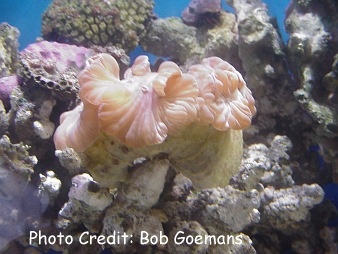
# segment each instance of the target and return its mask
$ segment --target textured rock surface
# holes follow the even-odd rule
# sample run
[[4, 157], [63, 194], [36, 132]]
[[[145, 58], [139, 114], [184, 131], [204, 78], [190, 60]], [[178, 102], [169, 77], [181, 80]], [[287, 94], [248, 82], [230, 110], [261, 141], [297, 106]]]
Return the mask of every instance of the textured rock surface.
[[295, 92], [296, 97], [302, 106], [311, 116], [318, 125], [316, 132], [320, 135], [331, 137], [338, 137], [338, 113], [336, 109], [338, 104], [334, 99], [335, 97], [331, 89], [327, 89], [324, 84], [324, 76], [335, 70], [331, 69], [334, 59], [338, 51], [337, 40], [338, 32], [337, 33], [338, 18], [332, 13], [337, 13], [338, 9], [337, 5], [332, 1], [322, 2], [310, 1], [306, 4], [301, 1], [293, 1], [287, 10], [286, 28], [290, 34], [290, 39], [288, 43], [289, 55], [292, 64], [291, 66], [296, 78], [300, 84], [300, 89]]
[[262, 207], [263, 212], [262, 217], [267, 220], [269, 224], [276, 228], [280, 229], [284, 231], [289, 230], [293, 227], [297, 225], [297, 223], [302, 221], [309, 220], [310, 216], [309, 211], [314, 205], [318, 204], [322, 201], [324, 197], [324, 193], [321, 187], [316, 184], [311, 185], [293, 186], [292, 188], [288, 188], [280, 190], [276, 190], [271, 187], [265, 188], [262, 194]]
[[58, 159], [62, 166], [68, 170], [71, 176], [75, 176], [76, 175], [85, 172], [82, 172], [84, 167], [84, 162], [83, 158], [71, 148], [66, 148], [68, 149], [61, 150], [57, 150], [55, 151], [55, 155]]
[[[247, 249], [249, 253], [254, 253], [252, 248], [250, 239], [244, 235], [240, 237], [243, 241], [239, 244], [228, 244], [217, 246], [213, 246], [208, 240], [203, 244], [196, 244], [190, 245], [186, 243], [180, 244], [174, 244], [175, 235], [180, 231], [182, 236], [193, 235], [191, 236], [222, 235], [230, 234], [237, 235], [232, 232], [238, 232], [246, 226], [259, 221], [259, 213], [256, 208], [258, 208], [260, 203], [260, 197], [257, 191], [253, 191], [248, 193], [236, 190], [229, 186], [223, 189], [212, 189], [203, 191], [197, 195], [191, 193], [187, 188], [189, 185], [189, 179], [181, 177], [183, 175], [177, 175], [170, 190], [177, 195], [178, 189], [191, 194], [184, 198], [182, 195], [176, 196], [181, 202], [166, 199], [176, 198], [172, 195], [164, 196], [160, 187], [156, 192], [158, 197], [161, 193], [161, 197], [157, 203], [153, 203], [154, 207], [150, 208], [148, 198], [154, 194], [146, 195], [147, 191], [142, 189], [138, 199], [129, 198], [132, 194], [124, 190], [131, 190], [135, 185], [140, 186], [144, 185], [146, 190], [150, 188], [145, 186], [149, 181], [156, 182], [161, 172], [142, 178], [137, 177], [141, 174], [137, 170], [145, 171], [154, 170], [167, 161], [154, 162], [142, 164], [133, 174], [129, 183], [122, 184], [121, 191], [118, 187], [116, 201], [107, 211], [103, 223], [104, 225], [102, 231], [105, 235], [110, 235], [114, 232], [127, 232], [132, 235], [133, 243], [140, 244], [141, 230], [146, 231], [151, 236], [160, 238], [164, 233], [168, 238], [168, 244], [154, 244], [160, 253], [161, 249], [166, 250], [172, 253], [185, 253], [188, 249], [196, 251], [196, 253], [217, 253], [217, 251], [224, 253], [230, 253], [235, 249]], [[131, 245], [120, 245], [112, 248], [119, 253], [125, 253], [132, 250], [138, 245]], [[169, 175], [174, 172], [170, 171]], [[126, 202], [127, 199], [130, 203]]]
[[[261, 205], [260, 209], [261, 215], [261, 223], [251, 230], [256, 234], [253, 238], [255, 249], [260, 252], [265, 252], [280, 253], [288, 247], [300, 253], [307, 253], [328, 248], [324, 240], [320, 240], [320, 233], [321, 223], [317, 224], [312, 223], [318, 219], [314, 216], [325, 216], [318, 220], [324, 219], [329, 210], [323, 211], [322, 214], [314, 214], [310, 212], [315, 205], [322, 202], [324, 194], [322, 188], [316, 184], [308, 185], [304, 184], [300, 186], [295, 186], [278, 190], [272, 187], [265, 188], [261, 193]], [[282, 242], [290, 238], [290, 245]]]
[[218, 24], [212, 28], [202, 27], [198, 28], [189, 26], [184, 24], [181, 19], [172, 17], [173, 18], [160, 19], [152, 20], [147, 27], [147, 36], [143, 37], [141, 41], [142, 47], [149, 52], [162, 57], [168, 57], [181, 64], [185, 63], [188, 65], [198, 62], [205, 57], [216, 55], [231, 63], [237, 68], [239, 64], [238, 56], [236, 55], [237, 47], [235, 40], [236, 35], [235, 16], [232, 14], [221, 11], [219, 19], [220, 19]]
[[24, 91], [17, 87], [11, 94], [11, 109], [9, 113], [10, 121], [10, 136], [16, 139], [24, 142], [32, 147], [32, 151], [39, 159], [45, 155], [52, 146], [51, 139], [55, 127], [53, 122], [51, 122], [50, 116], [56, 102], [50, 93], [42, 89], [36, 89]]
[[94, 45], [107, 46], [117, 46], [129, 52], [138, 45], [139, 37], [144, 29], [146, 21], [149, 19], [153, 8], [153, 0], [147, 0], [136, 1], [130, 0], [120, 0], [114, 1], [110, 0], [102, 1], [97, 0], [93, 1], [85, 0], [87, 1], [78, 0], [74, 1], [62, 0], [54, 0], [45, 13], [43, 17], [43, 25], [42, 32], [44, 39], [73, 44], [89, 47]]
[[129, 63], [129, 58], [122, 49], [113, 46], [107, 47], [94, 46], [90, 49], [88, 48], [61, 43], [45, 41], [41, 41], [30, 45], [22, 51], [20, 53], [20, 68], [19, 74], [23, 80], [23, 86], [29, 89], [37, 86], [49, 90], [54, 97], [63, 101], [74, 101], [77, 97], [79, 86], [77, 77], [79, 73], [86, 65], [86, 60], [91, 56], [103, 52], [107, 53], [115, 57], [121, 66], [121, 70], [125, 70]]
[[219, 21], [220, 14], [221, 10], [221, 0], [191, 0], [188, 6], [183, 10], [182, 15], [182, 19], [185, 24], [190, 25], [199, 26], [204, 25], [208, 25], [212, 26], [216, 25]]
[[76, 224], [83, 223], [87, 229], [91, 232], [98, 232], [100, 225], [99, 221], [101, 216], [102, 211], [109, 206], [112, 202], [112, 197], [107, 189], [100, 189], [99, 185], [95, 182], [93, 180], [91, 176], [87, 174], [83, 174], [72, 177], [72, 186], [68, 194], [69, 200], [62, 208], [59, 213], [59, 215], [66, 218], [70, 220]]
[[13, 27], [6, 23], [1, 23], [0, 26], [0, 78], [12, 75], [16, 73], [17, 66], [18, 50], [18, 38], [20, 33], [19, 32], [17, 28]]
[[[155, 160], [144, 164], [139, 168], [134, 171], [131, 177], [126, 185], [121, 188], [120, 193], [118, 197], [120, 201], [127, 205], [131, 205], [138, 206], [142, 208], [150, 208], [157, 204], [160, 196], [164, 187], [165, 182], [165, 178], [170, 164], [168, 160]], [[149, 185], [148, 180], [153, 178], [153, 183]]]
[[60, 180], [58, 179], [53, 171], [47, 171], [45, 175], [40, 174], [40, 186], [39, 184], [37, 195], [42, 205], [42, 211], [43, 211], [49, 206], [53, 206], [55, 203], [55, 201], [60, 192], [60, 189], [62, 184]]
[[7, 113], [5, 108], [1, 100], [0, 103], [0, 135], [8, 134], [9, 120], [9, 114]]
[[13, 76], [8, 76], [0, 78], [0, 99], [4, 105], [6, 109], [9, 109], [10, 107], [10, 95], [13, 89], [19, 86], [19, 85], [22, 81], [21, 78], [15, 75], [11, 75]]
[[87, 48], [53, 42], [43, 41], [37, 43], [31, 44], [20, 53], [21, 67], [20, 74], [22, 77], [26, 86], [35, 86], [37, 85], [45, 89], [49, 89], [56, 95], [58, 99], [65, 99], [69, 98], [75, 100], [79, 87], [77, 79], [77, 75], [85, 66], [86, 60], [91, 51]]
[[7, 136], [3, 136], [0, 140], [0, 180], [1, 184], [0, 189], [0, 218], [1, 216], [0, 225], [0, 251], [6, 250], [8, 242], [24, 234], [25, 228], [24, 218], [26, 217], [23, 207], [25, 193], [31, 193], [28, 187], [32, 175], [34, 171], [33, 167], [37, 164], [37, 160], [35, 156], [30, 156], [28, 152], [29, 147], [22, 143], [16, 144], [12, 144], [10, 140]]
[[275, 136], [269, 148], [263, 144], [254, 144], [248, 147], [245, 151], [244, 156], [239, 173], [232, 178], [231, 184], [237, 188], [247, 190], [258, 188], [259, 184], [262, 184], [263, 186], [290, 187], [295, 184], [292, 178], [292, 163], [289, 162], [290, 157], [287, 152], [292, 148], [292, 144], [289, 138], [285, 136]]
[[257, 209], [260, 205], [260, 198], [259, 193], [255, 190], [248, 192], [241, 191], [229, 186], [224, 188], [206, 189], [196, 195], [191, 193], [184, 202], [178, 202], [176, 201], [165, 203], [165, 210], [170, 221], [174, 221], [179, 219], [188, 220], [195, 220], [202, 224], [211, 234], [222, 234], [225, 232], [239, 232], [249, 225], [259, 222], [260, 217]]
[[246, 227], [252, 224], [260, 222], [260, 214], [257, 208], [259, 207], [260, 203], [259, 193], [255, 190], [251, 190], [250, 192], [241, 192], [228, 186], [223, 189], [215, 189], [203, 191], [198, 197], [198, 201], [205, 205], [205, 207], [201, 212], [199, 221], [207, 228], [209, 233], [220, 234], [225, 231], [232, 232], [241, 232]]
[[[12, 144], [7, 136], [3, 136], [0, 140], [1, 166], [1, 172], [2, 182], [1, 187], [2, 199], [12, 199], [19, 198], [23, 191], [24, 191], [25, 187], [30, 180], [30, 176], [33, 172], [33, 167], [37, 164], [37, 160], [35, 156], [30, 156], [28, 152], [29, 147], [23, 143], [17, 144]], [[8, 180], [5, 178], [8, 177]]]
[[273, 129], [288, 123], [287, 128], [294, 128], [293, 125], [297, 125], [297, 121], [303, 120], [297, 113], [297, 104], [293, 97], [292, 90], [292, 80], [288, 70], [285, 51], [285, 46], [280, 36], [276, 22], [276, 20], [269, 16], [267, 6], [260, 0], [255, 0], [251, 1], [241, 0], [236, 1], [228, 0], [227, 3], [234, 8], [236, 12], [238, 32], [238, 52], [245, 74], [245, 78], [257, 101], [257, 105], [258, 113], [253, 127], [250, 131], [257, 132], [271, 132]]
[[290, 33], [290, 39], [288, 43], [289, 59], [291, 69], [298, 84], [298, 89], [294, 94], [303, 109], [311, 116], [311, 125], [315, 133], [312, 133], [310, 137], [311, 142], [316, 143], [320, 146], [320, 152], [323, 156], [326, 162], [331, 163], [333, 168], [332, 177], [336, 183], [338, 180], [337, 174], [338, 149], [337, 151], [338, 144], [337, 75], [338, 31], [337, 32], [338, 19], [336, 14], [338, 10], [336, 1], [326, 1], [322, 2], [312, 1], [292, 1], [288, 8], [285, 23], [287, 31]]

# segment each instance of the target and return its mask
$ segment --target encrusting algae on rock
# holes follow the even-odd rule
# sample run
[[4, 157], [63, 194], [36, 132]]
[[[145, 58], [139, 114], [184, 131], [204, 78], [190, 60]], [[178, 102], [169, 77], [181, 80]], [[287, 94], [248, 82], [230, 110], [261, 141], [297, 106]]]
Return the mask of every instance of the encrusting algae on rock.
[[240, 73], [228, 63], [217, 57], [210, 57], [203, 60], [201, 64], [191, 66], [187, 73], [183, 73], [175, 62], [166, 61], [161, 64], [157, 72], [151, 72], [147, 56], [139, 56], [131, 67], [124, 73], [124, 79], [120, 80], [119, 75], [120, 69], [115, 59], [107, 54], [99, 54], [90, 58], [86, 67], [79, 75], [79, 96], [82, 102], [73, 110], [60, 116], [61, 124], [53, 135], [56, 149], [61, 150], [69, 147], [78, 152], [83, 152], [88, 158], [86, 166], [94, 178], [102, 186], [114, 188], [118, 182], [127, 181], [128, 167], [140, 158], [152, 159], [159, 156], [167, 158], [174, 168], [190, 178], [197, 189], [214, 187], [227, 185], [230, 178], [238, 169], [242, 158], [242, 130], [251, 124], [251, 119], [256, 111], [252, 95]]

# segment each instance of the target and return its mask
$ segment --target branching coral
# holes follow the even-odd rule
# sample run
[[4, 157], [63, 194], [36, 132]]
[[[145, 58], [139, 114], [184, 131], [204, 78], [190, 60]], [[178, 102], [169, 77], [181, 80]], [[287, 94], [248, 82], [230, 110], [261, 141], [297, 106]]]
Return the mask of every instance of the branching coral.
[[[92, 174], [103, 178], [110, 171], [121, 172], [136, 159], [140, 157], [152, 157], [161, 153], [167, 154], [171, 162], [177, 169], [198, 182], [201, 187], [225, 185], [233, 172], [237, 169], [241, 159], [242, 149], [242, 134], [240, 130], [250, 125], [251, 119], [256, 110], [254, 106], [254, 100], [241, 75], [231, 65], [217, 57], [211, 57], [203, 60], [202, 64], [193, 66], [189, 69], [188, 73], [183, 73], [175, 63], [168, 61], [161, 64], [157, 72], [151, 72], [147, 56], [139, 56], [131, 68], [126, 71], [123, 79], [119, 80], [119, 67], [115, 59], [107, 54], [99, 54], [89, 59], [87, 67], [80, 73], [79, 78], [80, 89], [79, 96], [83, 103], [72, 111], [64, 113], [61, 117], [61, 123], [54, 136], [56, 148], [61, 150], [67, 147], [71, 147], [80, 152], [84, 151], [91, 160]], [[98, 134], [100, 129], [105, 136], [100, 135], [100, 139], [91, 146]], [[100, 153], [104, 154], [103, 149], [107, 154], [100, 160], [95, 156]], [[224, 177], [224, 170], [231, 173]], [[110, 144], [105, 143], [107, 138], [111, 140]], [[115, 167], [111, 168], [112, 160]], [[93, 160], [97, 162], [95, 166]]]

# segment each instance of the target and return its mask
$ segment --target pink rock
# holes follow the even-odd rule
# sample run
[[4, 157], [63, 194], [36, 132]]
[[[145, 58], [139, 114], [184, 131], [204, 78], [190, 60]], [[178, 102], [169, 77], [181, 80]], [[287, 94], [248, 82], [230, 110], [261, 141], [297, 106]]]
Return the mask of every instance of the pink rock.
[[51, 90], [60, 99], [75, 99], [79, 86], [78, 88], [77, 74], [85, 67], [86, 59], [93, 51], [93, 50], [83, 47], [47, 41], [43, 41], [31, 44], [20, 53], [22, 69], [20, 74], [23, 78], [26, 86], [35, 86], [37, 85], [43, 88]]
[[57, 69], [61, 72], [66, 70], [71, 67], [78, 69], [82, 69], [85, 65], [86, 55], [89, 53], [90, 49], [73, 45], [66, 44], [46, 41], [42, 41], [40, 42], [31, 44], [27, 47], [21, 52], [21, 57], [27, 59], [28, 56], [33, 57], [37, 60], [40, 60], [40, 64], [47, 63], [53, 63]]
[[189, 4], [189, 8], [193, 10], [193, 12], [197, 13], [198, 14], [203, 14], [208, 12], [213, 13], [220, 12], [221, 10], [221, 0], [191, 0]]
[[182, 12], [182, 19], [185, 24], [195, 26], [200, 26], [206, 23], [206, 24], [213, 25], [217, 23], [218, 23], [218, 14], [220, 13], [221, 9], [221, 0], [191, 0], [188, 7]]

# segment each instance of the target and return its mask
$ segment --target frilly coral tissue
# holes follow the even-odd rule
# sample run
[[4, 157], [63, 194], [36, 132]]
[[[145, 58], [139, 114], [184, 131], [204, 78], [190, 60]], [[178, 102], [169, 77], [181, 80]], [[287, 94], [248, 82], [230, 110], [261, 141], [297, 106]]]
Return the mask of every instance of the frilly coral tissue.
[[54, 135], [54, 141], [56, 147], [68, 146], [73, 148], [77, 151], [83, 151], [87, 147], [91, 145], [95, 140], [99, 130], [98, 125], [98, 119], [97, 115], [98, 107], [94, 105], [87, 103], [82, 103], [71, 111], [65, 112], [60, 116], [60, 122], [62, 127], [58, 127]]
[[148, 56], [139, 56], [131, 67], [124, 73], [124, 79], [120, 80], [119, 75], [119, 67], [115, 59], [110, 55], [103, 53], [94, 56], [89, 59], [86, 67], [79, 75], [80, 90], [78, 95], [83, 102], [70, 112], [64, 113], [61, 117], [61, 123], [54, 136], [54, 141], [57, 149], [62, 149], [70, 147], [78, 151], [83, 151], [93, 143], [98, 135], [99, 129], [130, 147], [142, 147], [161, 143], [170, 135], [174, 135], [183, 128], [194, 122], [213, 125], [217, 130], [224, 131], [228, 129], [242, 129], [248, 127], [255, 112], [254, 100], [240, 73], [228, 63], [217, 57], [212, 57], [204, 59], [201, 64], [191, 66], [188, 73], [182, 73], [178, 65], [169, 61], [163, 62], [159, 67], [157, 72], [151, 72]]
[[250, 126], [252, 116], [256, 113], [256, 109], [254, 105], [254, 100], [241, 74], [232, 66], [227, 62], [217, 57], [210, 57], [204, 59], [200, 65], [194, 65], [189, 69], [189, 73], [195, 77], [198, 82], [199, 90], [199, 97], [198, 97], [200, 117], [201, 121], [206, 123], [210, 123], [218, 130], [223, 131], [229, 129], [243, 129]]

